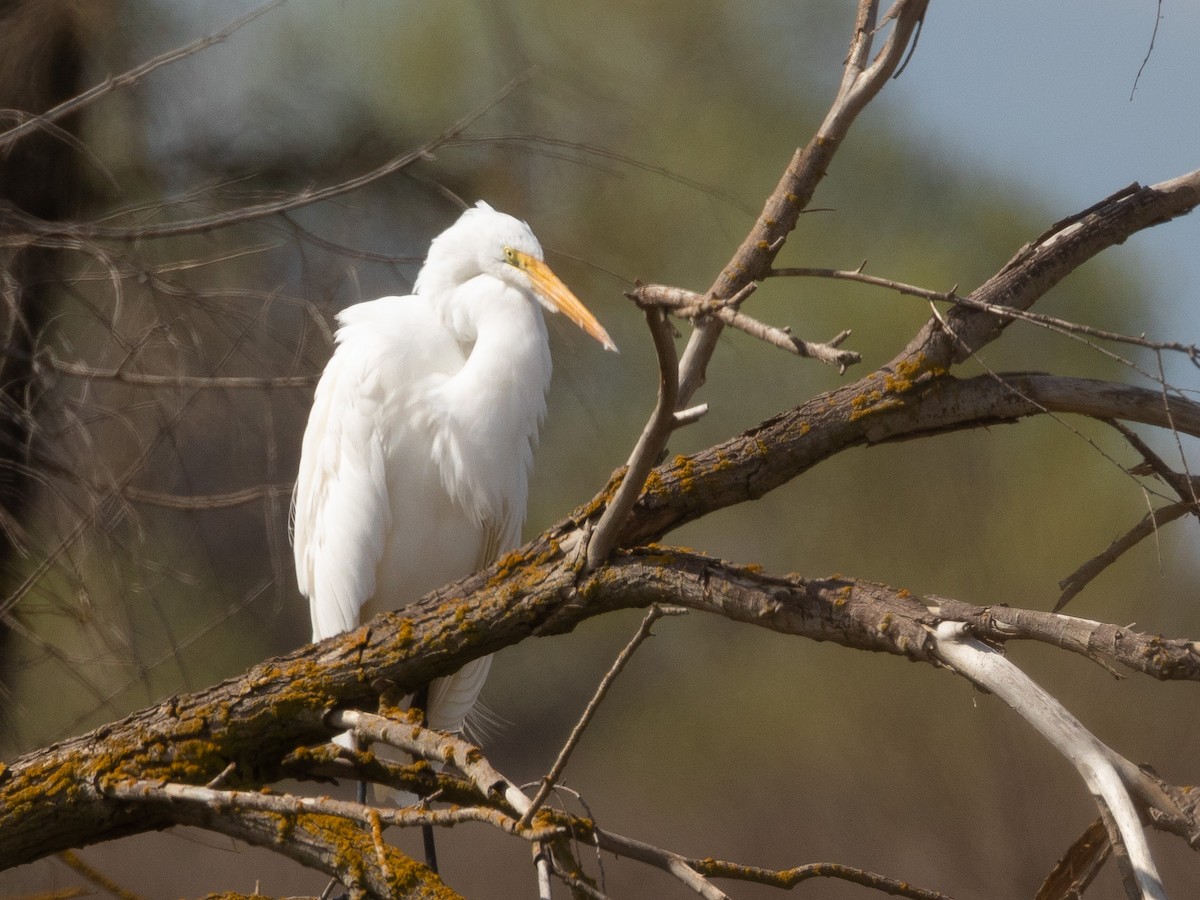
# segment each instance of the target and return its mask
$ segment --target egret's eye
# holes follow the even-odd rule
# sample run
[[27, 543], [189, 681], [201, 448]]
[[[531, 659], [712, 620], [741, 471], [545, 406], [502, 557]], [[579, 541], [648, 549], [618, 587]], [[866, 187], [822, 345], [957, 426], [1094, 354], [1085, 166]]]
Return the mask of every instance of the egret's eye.
[[505, 261], [510, 264], [515, 266], [519, 265], [518, 255], [516, 250], [510, 247], [504, 247], [504, 253]]

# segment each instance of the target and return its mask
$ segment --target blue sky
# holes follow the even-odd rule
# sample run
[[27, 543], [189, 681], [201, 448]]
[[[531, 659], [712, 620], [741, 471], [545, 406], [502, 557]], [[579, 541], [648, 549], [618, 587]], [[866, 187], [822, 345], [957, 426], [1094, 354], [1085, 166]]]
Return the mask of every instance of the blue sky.
[[[899, 80], [885, 89], [884, 103], [906, 123], [917, 141], [935, 147], [962, 166], [971, 167], [1016, 185], [1026, 185], [1045, 208], [1049, 221], [1086, 207], [1130, 182], [1154, 183], [1200, 168], [1200, 56], [1195, 47], [1200, 28], [1200, 5], [1186, 0], [1163, 0], [1157, 37], [1134, 92], [1135, 79], [1149, 49], [1159, 5], [1153, 0], [1056, 0], [997, 3], [980, 0], [932, 3], [916, 56]], [[1152, 291], [1163, 312], [1161, 327], [1175, 331], [1174, 339], [1198, 341], [1197, 307], [1200, 302], [1200, 218], [1195, 214], [1139, 235], [1127, 247], [1153, 276]]]

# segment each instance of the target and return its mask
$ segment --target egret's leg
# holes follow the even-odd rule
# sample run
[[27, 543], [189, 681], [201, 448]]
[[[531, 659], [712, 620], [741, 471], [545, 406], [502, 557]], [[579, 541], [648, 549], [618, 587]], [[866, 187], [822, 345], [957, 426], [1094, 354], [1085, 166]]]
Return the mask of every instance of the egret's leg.
[[[438, 867], [434, 830], [432, 825], [427, 824], [422, 826], [423, 847], [426, 865], [437, 875]], [[421, 724], [427, 724], [427, 711], [429, 699], [429, 684], [427, 683], [419, 688], [413, 698], [412, 705], [416, 706], [421, 712]]]

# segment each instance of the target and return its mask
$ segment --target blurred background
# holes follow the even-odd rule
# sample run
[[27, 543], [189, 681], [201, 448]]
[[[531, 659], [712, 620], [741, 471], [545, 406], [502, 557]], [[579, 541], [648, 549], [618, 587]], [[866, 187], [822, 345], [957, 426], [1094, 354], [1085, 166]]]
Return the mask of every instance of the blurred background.
[[[10, 466], [0, 632], [0, 756], [6, 759], [176, 693], [202, 687], [308, 640], [307, 606], [296, 591], [285, 522], [301, 432], [338, 308], [409, 288], [429, 239], [478, 197], [530, 221], [555, 269], [594, 310], [622, 349], [609, 355], [568, 327], [550, 329], [556, 369], [525, 533], [533, 535], [595, 492], [625, 459], [654, 400], [655, 362], [641, 316], [621, 294], [637, 278], [704, 291], [738, 244], [795, 148], [812, 135], [837, 89], [854, 3], [424, 2], [287, 2], [229, 37], [89, 106], [72, 124], [81, 141], [43, 146], [39, 214], [134, 228], [210, 215], [356, 176], [486, 108], [464, 134], [413, 167], [337, 199], [248, 223], [166, 239], [115, 239], [38, 248], [27, 378], [6, 375], [13, 433], [32, 447], [32, 469]], [[1030, 897], [1058, 857], [1097, 814], [1081, 780], [1008, 709], [943, 671], [791, 639], [695, 614], [662, 622], [619, 680], [565, 775], [599, 825], [684, 853], [777, 868], [827, 860], [866, 868], [960, 897]], [[1200, 165], [1198, 8], [1182, 3], [1072, 1], [1020, 7], [967, 1], [933, 5], [912, 61], [860, 118], [779, 264], [854, 268], [939, 290], [974, 287], [1047, 226], [1128, 184], [1176, 177]], [[1140, 461], [1110, 432], [1091, 423], [1048, 420], [844, 453], [760, 501], [714, 514], [667, 539], [741, 562], [818, 577], [836, 572], [975, 602], [1051, 608], [1062, 579], [1144, 515], [1150, 497], [1120, 467]], [[779, 280], [756, 292], [751, 313], [819, 341], [849, 327], [864, 364], [846, 376], [727, 333], [702, 391], [709, 416], [676, 436], [672, 451], [687, 454], [889, 360], [930, 314], [920, 301], [838, 282]], [[486, 748], [498, 768], [519, 781], [539, 778], [641, 614], [632, 611], [499, 653], [483, 698], [498, 720]], [[1195, 343], [1200, 225], [1193, 217], [1151, 229], [1085, 266], [1046, 297], [1039, 311], [1113, 330]], [[23, 49], [57, 55], [46, 96], [59, 99], [221, 27], [254, 6], [241, 0], [118, 0], [89, 4], [42, 2]], [[1010, 654], [1118, 751], [1180, 784], [1200, 781], [1196, 686], [1113, 678], [1094, 665], [1043, 648], [1018, 646]], [[146, 898], [229, 890], [319, 894], [323, 877], [200, 831], [177, 830], [85, 849], [80, 856]], [[1200, 636], [1195, 522], [1180, 520], [1129, 554], [1072, 602], [1068, 612], [1174, 636]], [[479, 825], [439, 835], [445, 879], [470, 898], [527, 896], [532, 888], [528, 849]], [[1153, 382], [1078, 342], [1017, 324], [982, 355], [986, 366]], [[690, 896], [670, 877], [606, 857], [602, 869], [613, 897]], [[1151, 836], [1172, 897], [1200, 893], [1200, 863], [1180, 841]], [[0, 874], [0, 893], [17, 895], [71, 887], [79, 878], [56, 859]], [[810, 882], [795, 893], [830, 898], [868, 896], [863, 888]], [[1194, 441], [1142, 432], [1177, 466]], [[1168, 381], [1194, 393], [1195, 368], [1165, 360]], [[22, 79], [11, 44], [0, 91]], [[774, 897], [772, 889], [729, 885], [735, 897]], [[1110, 870], [1093, 896], [1122, 895]], [[1152, 374], [1160, 362], [1146, 353], [1130, 357]]]

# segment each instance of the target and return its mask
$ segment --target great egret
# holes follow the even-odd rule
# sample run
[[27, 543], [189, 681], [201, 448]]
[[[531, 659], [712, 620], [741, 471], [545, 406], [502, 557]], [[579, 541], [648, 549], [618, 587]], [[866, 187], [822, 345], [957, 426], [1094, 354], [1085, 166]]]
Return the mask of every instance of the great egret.
[[[309, 600], [314, 641], [347, 631], [377, 612], [403, 607], [438, 586], [476, 571], [518, 544], [526, 512], [529, 475], [552, 369], [541, 306], [564, 314], [609, 350], [617, 349], [604, 328], [544, 262], [542, 248], [528, 225], [479, 201], [433, 241], [411, 296], [380, 298], [341, 311], [335, 351], [319, 382], [304, 437], [294, 496], [293, 545], [299, 588]], [[459, 732], [482, 687], [491, 661], [489, 656], [468, 664], [455, 674], [431, 682], [425, 713], [429, 727]]]

